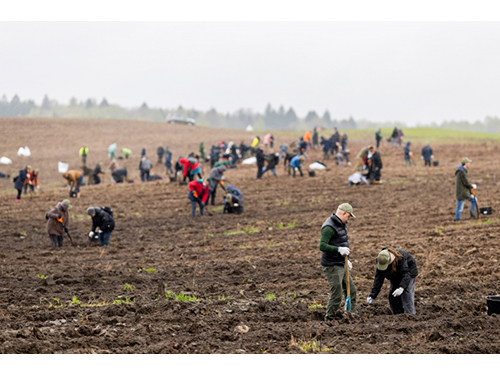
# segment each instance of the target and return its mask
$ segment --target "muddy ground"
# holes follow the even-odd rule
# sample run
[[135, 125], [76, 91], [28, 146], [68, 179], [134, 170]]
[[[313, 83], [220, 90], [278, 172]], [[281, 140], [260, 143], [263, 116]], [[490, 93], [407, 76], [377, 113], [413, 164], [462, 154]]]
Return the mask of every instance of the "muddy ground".
[[[40, 192], [16, 203], [12, 180], [0, 179], [0, 353], [301, 353], [305, 351], [331, 353], [500, 353], [500, 315], [487, 316], [485, 296], [500, 294], [500, 257], [499, 242], [500, 172], [497, 161], [500, 144], [488, 142], [432, 145], [440, 166], [425, 169], [419, 158], [415, 167], [403, 168], [402, 149], [383, 145], [381, 152], [384, 165], [381, 186], [347, 186], [352, 167], [336, 166], [332, 160], [326, 162], [328, 169], [312, 177], [289, 177], [278, 164], [278, 179], [267, 173], [262, 180], [255, 180], [256, 166], [241, 166], [227, 173], [226, 181], [241, 189], [246, 199], [244, 215], [221, 215], [222, 192], [218, 192], [217, 206], [208, 208], [206, 216], [191, 218], [187, 187], [163, 180], [141, 184], [137, 172], [140, 150], [144, 146], [153, 162], [158, 141], [172, 148], [175, 158], [191, 150], [196, 151], [202, 139], [207, 147], [220, 139], [251, 142], [252, 135], [243, 132], [174, 125], [104, 120], [1, 119], [0, 156], [9, 156], [15, 163], [0, 170], [13, 174], [26, 162], [41, 170]], [[68, 161], [71, 169], [79, 167], [78, 150], [85, 142], [90, 149], [89, 166], [99, 161], [107, 162], [107, 146], [114, 141], [135, 151], [131, 159], [125, 162], [136, 183], [113, 185], [106, 174], [102, 185], [82, 187], [82, 197], [72, 200], [70, 231], [78, 246], [73, 248], [66, 237], [63, 249], [51, 250], [44, 219], [45, 212], [69, 194], [57, 170], [57, 160]], [[320, 266], [319, 240], [321, 223], [343, 202], [351, 203], [357, 217], [349, 222], [353, 275], [358, 292], [358, 316], [340, 310], [336, 321], [323, 323], [329, 288]], [[417, 316], [391, 315], [387, 299], [388, 281], [372, 305], [365, 303], [375, 274], [375, 257], [383, 246], [399, 247], [414, 255], [419, 269], [415, 295]], [[494, 206], [493, 215], [470, 220], [467, 202], [462, 222], [454, 223], [454, 171], [463, 155], [471, 158], [470, 180], [478, 185], [479, 206]], [[86, 246], [91, 223], [86, 210], [88, 206], [112, 206], [117, 222], [108, 248]], [[353, 153], [373, 141], [369, 138], [348, 143]], [[33, 154], [30, 158], [16, 157], [17, 148], [28, 144]], [[412, 140], [414, 153], [418, 155], [424, 140]], [[309, 160], [321, 160], [322, 152], [310, 151]], [[277, 145], [296, 138], [277, 135]], [[157, 166], [154, 170], [164, 176], [164, 167]], [[246, 334], [237, 329], [242, 325], [249, 327]]]

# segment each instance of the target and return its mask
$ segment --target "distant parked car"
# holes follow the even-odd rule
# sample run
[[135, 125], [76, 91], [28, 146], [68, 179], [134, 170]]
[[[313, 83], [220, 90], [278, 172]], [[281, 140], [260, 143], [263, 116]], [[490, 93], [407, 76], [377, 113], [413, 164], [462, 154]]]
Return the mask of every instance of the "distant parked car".
[[169, 123], [174, 123], [195, 125], [195, 119], [179, 114], [168, 114], [166, 118], [168, 124]]

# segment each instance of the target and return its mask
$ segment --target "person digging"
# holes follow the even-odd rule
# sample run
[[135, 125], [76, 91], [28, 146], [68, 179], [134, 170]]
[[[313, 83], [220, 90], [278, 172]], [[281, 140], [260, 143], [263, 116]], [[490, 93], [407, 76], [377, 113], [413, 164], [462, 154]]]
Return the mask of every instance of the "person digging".
[[68, 224], [69, 226], [69, 216], [68, 211], [72, 206], [69, 201], [70, 200], [66, 199], [60, 202], [46, 214], [47, 223], [46, 224], [46, 231], [49, 235], [51, 243], [51, 248], [62, 247], [63, 245], [63, 235], [65, 231], [69, 235]]
[[[354, 218], [352, 206], [347, 203], [340, 204], [335, 213], [328, 217], [321, 228], [321, 235], [319, 247], [322, 253], [321, 258], [321, 268], [327, 279], [330, 289], [330, 295], [326, 310], [325, 321], [330, 321], [334, 319], [341, 302], [343, 293], [347, 289], [345, 260], [348, 259], [350, 252], [349, 246], [348, 233], [346, 226], [349, 218]], [[349, 275], [350, 301], [350, 310], [354, 313], [358, 313], [356, 309], [356, 289], [351, 276]], [[348, 260], [348, 269], [352, 270], [352, 263]]]

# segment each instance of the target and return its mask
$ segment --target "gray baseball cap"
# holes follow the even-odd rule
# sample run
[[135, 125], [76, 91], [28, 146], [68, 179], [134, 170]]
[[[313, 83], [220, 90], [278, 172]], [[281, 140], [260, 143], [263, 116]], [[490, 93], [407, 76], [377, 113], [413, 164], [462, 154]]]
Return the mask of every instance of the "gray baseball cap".
[[350, 214], [354, 219], [355, 217], [354, 213], [353, 215], [353, 210], [352, 206], [348, 203], [344, 203], [340, 205], [339, 204], [338, 209], [339, 209]]

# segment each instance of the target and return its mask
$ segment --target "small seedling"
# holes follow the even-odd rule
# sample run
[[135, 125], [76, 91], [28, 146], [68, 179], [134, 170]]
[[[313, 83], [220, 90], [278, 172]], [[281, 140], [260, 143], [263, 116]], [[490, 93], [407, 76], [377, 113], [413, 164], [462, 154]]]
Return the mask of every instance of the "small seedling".
[[76, 296], [75, 294], [69, 304], [70, 306], [73, 305], [81, 305], [81, 303], [77, 297]]
[[135, 287], [127, 283], [125, 283], [123, 289], [123, 290], [128, 291], [132, 291], [136, 288]]
[[42, 274], [38, 273], [37, 276], [38, 277], [42, 279], [46, 279], [48, 277]]
[[276, 297], [276, 295], [272, 293], [268, 293], [270, 294], [266, 294], [264, 298], [270, 300], [275, 299]]

